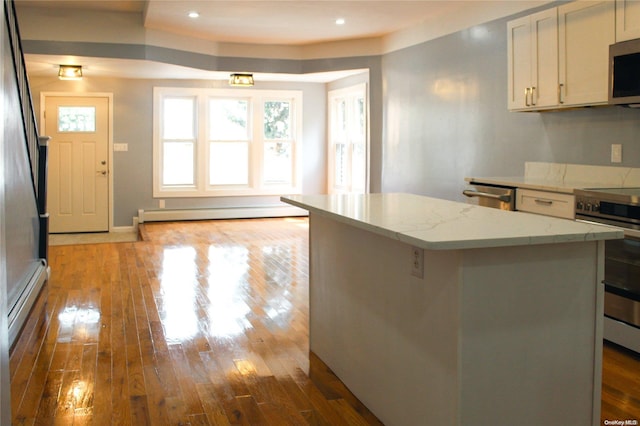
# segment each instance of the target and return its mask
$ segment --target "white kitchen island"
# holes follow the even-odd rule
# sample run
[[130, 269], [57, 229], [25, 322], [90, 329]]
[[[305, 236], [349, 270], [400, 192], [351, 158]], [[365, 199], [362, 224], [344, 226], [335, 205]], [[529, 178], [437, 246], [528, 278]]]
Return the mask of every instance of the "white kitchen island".
[[[599, 425], [600, 419], [604, 239], [623, 238], [621, 230], [518, 212], [510, 212], [408, 194], [370, 194], [366, 195], [304, 196], [282, 197], [282, 201], [310, 211], [310, 348], [386, 426], [440, 425]], [[414, 253], [418, 252], [418, 270], [423, 263], [423, 273], [414, 270]]]

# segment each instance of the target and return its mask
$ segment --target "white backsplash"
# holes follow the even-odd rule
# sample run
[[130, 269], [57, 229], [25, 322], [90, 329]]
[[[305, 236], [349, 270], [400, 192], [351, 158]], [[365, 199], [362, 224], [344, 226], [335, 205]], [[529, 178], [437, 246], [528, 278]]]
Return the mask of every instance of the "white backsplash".
[[524, 174], [526, 178], [538, 179], [566, 183], [579, 182], [581, 187], [640, 187], [640, 168], [583, 165], [577, 164], [548, 163], [542, 162], [525, 162], [525, 170]]

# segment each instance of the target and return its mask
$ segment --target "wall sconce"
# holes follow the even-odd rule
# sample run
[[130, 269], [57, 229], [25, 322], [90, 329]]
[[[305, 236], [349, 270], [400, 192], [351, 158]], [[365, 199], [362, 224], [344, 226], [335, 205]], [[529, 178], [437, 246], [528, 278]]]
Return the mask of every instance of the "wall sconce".
[[253, 86], [254, 82], [253, 75], [246, 73], [234, 73], [230, 75], [229, 85], [233, 86], [246, 87]]
[[58, 76], [60, 80], [81, 80], [83, 76], [82, 71], [82, 65], [60, 65], [59, 68]]

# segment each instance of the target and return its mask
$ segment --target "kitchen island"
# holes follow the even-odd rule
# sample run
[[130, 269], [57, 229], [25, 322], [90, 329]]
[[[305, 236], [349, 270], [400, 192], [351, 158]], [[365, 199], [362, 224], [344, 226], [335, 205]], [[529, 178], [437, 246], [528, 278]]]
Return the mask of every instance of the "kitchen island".
[[386, 425], [486, 425], [507, 424], [530, 425], [599, 425], [601, 374], [604, 239], [622, 238], [622, 232], [613, 228], [517, 212], [510, 212], [408, 194], [369, 194], [365, 195], [299, 196], [282, 197], [282, 201], [309, 211], [310, 277], [310, 350], [320, 357], [367, 407]]

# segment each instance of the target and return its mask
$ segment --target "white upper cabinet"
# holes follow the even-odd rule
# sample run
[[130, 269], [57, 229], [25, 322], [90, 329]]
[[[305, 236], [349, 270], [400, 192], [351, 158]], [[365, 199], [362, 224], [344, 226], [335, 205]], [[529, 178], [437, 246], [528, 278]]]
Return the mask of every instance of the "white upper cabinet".
[[615, 4], [616, 10], [616, 42], [625, 41], [640, 38], [640, 1], [636, 0], [616, 0]]
[[610, 1], [577, 1], [558, 7], [559, 35], [559, 103], [563, 106], [576, 106], [606, 104], [608, 100], [608, 71], [609, 45], [615, 43], [615, 10], [614, 3]]
[[508, 56], [509, 70], [508, 75], [509, 93], [508, 106], [510, 110], [523, 110], [544, 108], [556, 105], [558, 101], [557, 91], [558, 85], [558, 46], [557, 9], [553, 8], [509, 22], [508, 27]]
[[577, 1], [508, 22], [508, 109], [515, 111], [532, 111], [580, 106], [606, 104], [608, 100], [608, 53], [609, 45], [615, 42], [615, 12], [614, 1]]

